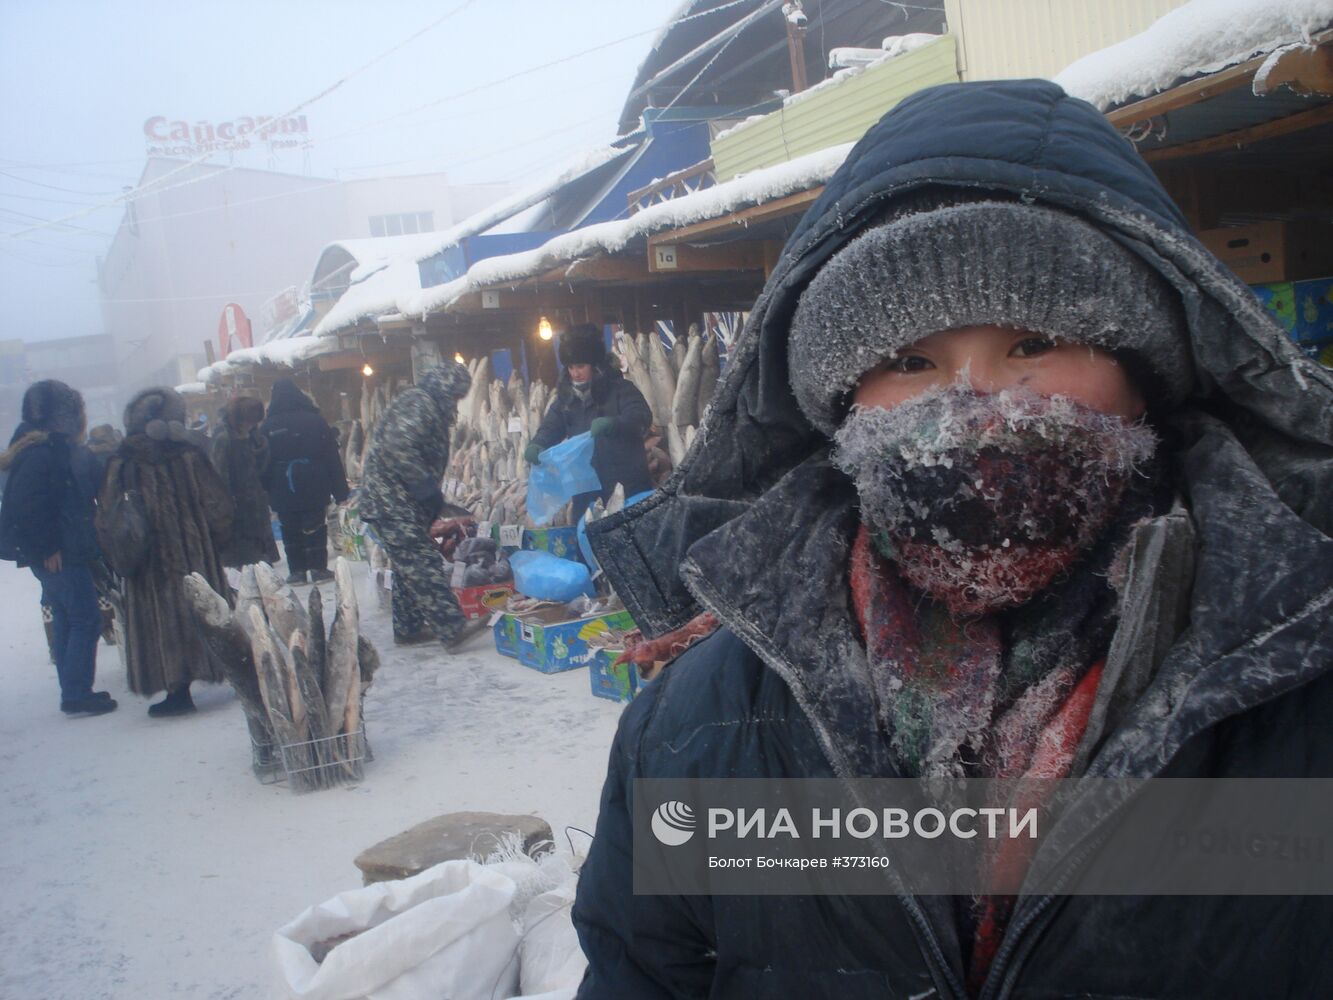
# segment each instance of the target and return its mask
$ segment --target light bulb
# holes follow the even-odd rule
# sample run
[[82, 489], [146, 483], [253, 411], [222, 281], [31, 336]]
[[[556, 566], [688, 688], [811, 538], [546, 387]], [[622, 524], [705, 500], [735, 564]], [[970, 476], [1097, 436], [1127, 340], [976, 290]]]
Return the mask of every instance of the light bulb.
[[361, 371], [364, 377], [369, 377], [374, 375], [374, 368], [368, 363], [363, 365]]
[[456, 363], [466, 365], [466, 360], [461, 353], [455, 353], [454, 359]]
[[538, 334], [541, 340], [546, 341], [550, 341], [553, 336], [553, 329], [548, 319], [544, 316], [540, 318], [538, 328]]

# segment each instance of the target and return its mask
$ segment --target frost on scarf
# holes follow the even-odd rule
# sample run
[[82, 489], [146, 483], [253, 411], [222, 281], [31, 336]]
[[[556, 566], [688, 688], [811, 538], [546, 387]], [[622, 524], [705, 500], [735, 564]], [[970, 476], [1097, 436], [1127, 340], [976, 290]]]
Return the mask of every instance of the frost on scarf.
[[1158, 440], [1149, 427], [1104, 414], [1062, 396], [1043, 397], [1021, 387], [986, 395], [959, 384], [930, 390], [892, 409], [855, 406], [837, 433], [834, 462], [855, 481], [864, 521], [872, 531], [877, 546], [911, 585], [943, 602], [955, 616], [970, 617], [1021, 604], [1042, 590], [1096, 540], [1114, 516], [1136, 469], [1153, 455]]

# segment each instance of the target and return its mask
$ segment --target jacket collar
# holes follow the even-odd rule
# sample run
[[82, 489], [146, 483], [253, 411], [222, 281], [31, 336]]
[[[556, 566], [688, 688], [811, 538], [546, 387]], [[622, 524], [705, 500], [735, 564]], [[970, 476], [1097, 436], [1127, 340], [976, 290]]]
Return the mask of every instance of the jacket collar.
[[866, 657], [852, 617], [847, 582], [847, 563], [856, 522], [855, 492], [847, 478], [832, 467], [825, 451], [796, 467], [741, 515], [701, 539], [690, 549], [680, 572], [694, 596], [746, 642], [783, 679], [811, 722], [834, 771], [839, 777], [895, 777], [887, 744], [880, 735]]
[[43, 444], [50, 440], [51, 435], [47, 431], [35, 430], [29, 430], [21, 435], [17, 436], [6, 450], [0, 454], [0, 471], [9, 470], [21, 454], [28, 449], [36, 445]]

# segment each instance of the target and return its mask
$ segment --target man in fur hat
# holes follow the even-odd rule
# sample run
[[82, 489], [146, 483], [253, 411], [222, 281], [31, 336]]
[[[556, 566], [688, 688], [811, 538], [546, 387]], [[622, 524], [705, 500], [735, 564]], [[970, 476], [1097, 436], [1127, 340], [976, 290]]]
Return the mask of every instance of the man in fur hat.
[[[625, 711], [613, 748], [595, 838], [580, 877], [573, 918], [590, 965], [579, 1000], [608, 998], [1085, 997], [1235, 998], [1324, 996], [1333, 977], [1333, 896], [1228, 895], [1241, 881], [1189, 896], [1149, 891], [1161, 881], [1107, 894], [1129, 865], [1119, 835], [1131, 821], [1149, 822], [1137, 797], [1105, 804], [1098, 779], [1328, 778], [1333, 765], [1333, 375], [1302, 357], [1245, 286], [1201, 245], [1148, 166], [1098, 111], [1044, 80], [949, 84], [909, 96], [864, 136], [797, 227], [754, 307], [692, 454], [661, 493], [588, 531], [601, 565], [645, 634], [671, 633], [694, 616], [719, 626], [664, 668]], [[886, 839], [887, 870], [865, 876], [874, 894], [636, 895], [633, 815], [642, 779], [902, 779], [927, 793], [959, 777], [1013, 781], [1037, 796], [1057, 778], [1078, 789], [1034, 854], [1017, 849], [983, 856], [979, 871], [1007, 887], [952, 897], [914, 889], [908, 845]], [[1326, 795], [1319, 782], [1292, 782], [1310, 808]], [[1169, 869], [1170, 842], [1132, 868]], [[1232, 853], [1217, 882], [1241, 870]]]
[[643, 441], [651, 422], [651, 411], [641, 392], [623, 375], [607, 352], [600, 328], [589, 324], [573, 326], [561, 335], [558, 354], [563, 368], [555, 398], [525, 454], [528, 463], [537, 464], [541, 452], [571, 437], [589, 431], [594, 439], [593, 467], [602, 483], [602, 492], [583, 494], [574, 498], [573, 510], [576, 521], [596, 498], [609, 499], [617, 484], [621, 484], [626, 498], [654, 488]]
[[97, 530], [105, 540], [116, 527], [106, 519], [116, 497], [131, 489], [141, 496], [149, 525], [151, 542], [146, 562], [124, 578], [124, 596], [127, 678], [131, 692], [147, 696], [166, 691], [166, 698], [150, 706], [147, 713], [154, 718], [184, 715], [196, 711], [189, 689], [192, 681], [219, 682], [224, 679], [204, 647], [184, 590], [184, 577], [199, 572], [216, 592], [231, 599], [221, 556], [231, 525], [234, 507], [224, 484], [205, 453], [192, 440], [186, 424], [186, 403], [173, 389], [162, 387], [140, 391], [127, 406], [124, 420], [126, 437], [108, 465], [99, 502]]
[[30, 568], [41, 584], [43, 605], [51, 611], [50, 646], [61, 689], [60, 710], [69, 715], [101, 715], [118, 707], [106, 692], [93, 691], [96, 651], [102, 620], [92, 568], [100, 557], [94, 526], [94, 501], [97, 485], [91, 474], [94, 463], [78, 459], [86, 427], [84, 401], [77, 391], [57, 380], [42, 380], [27, 388], [22, 403], [22, 419], [0, 461], [0, 470], [8, 472], [0, 512], [0, 556]]

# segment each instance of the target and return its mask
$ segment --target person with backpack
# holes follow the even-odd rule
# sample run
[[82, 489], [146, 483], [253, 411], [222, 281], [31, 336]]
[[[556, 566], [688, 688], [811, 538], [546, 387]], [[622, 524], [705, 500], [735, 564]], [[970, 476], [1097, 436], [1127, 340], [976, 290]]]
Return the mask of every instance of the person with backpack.
[[97, 483], [89, 473], [94, 463], [77, 460], [87, 425], [82, 395], [61, 381], [43, 380], [30, 386], [22, 399], [21, 420], [0, 460], [0, 469], [7, 473], [0, 513], [0, 556], [30, 569], [41, 585], [43, 605], [51, 610], [50, 650], [55, 663], [61, 691], [60, 710], [68, 715], [101, 715], [115, 710], [118, 704], [105, 691], [93, 691], [96, 668], [96, 652], [102, 621], [92, 567], [100, 558], [94, 522]]
[[312, 401], [289, 377], [275, 381], [267, 414], [259, 432], [268, 440], [269, 462], [264, 481], [269, 503], [279, 518], [289, 583], [317, 582], [329, 581], [327, 515], [330, 499], [340, 504], [348, 500], [349, 490], [335, 432]]
[[193, 681], [222, 682], [222, 671], [206, 651], [184, 590], [184, 578], [195, 572], [230, 603], [233, 595], [226, 579], [222, 558], [233, 518], [233, 502], [205, 452], [195, 444], [186, 425], [186, 402], [172, 388], [149, 388], [134, 396], [125, 410], [125, 438], [108, 465], [100, 496], [96, 525], [104, 552], [123, 581], [126, 647], [124, 653], [129, 690], [144, 697], [165, 691], [167, 697], [149, 707], [148, 714], [155, 718], [185, 715], [196, 711], [189, 687]]

